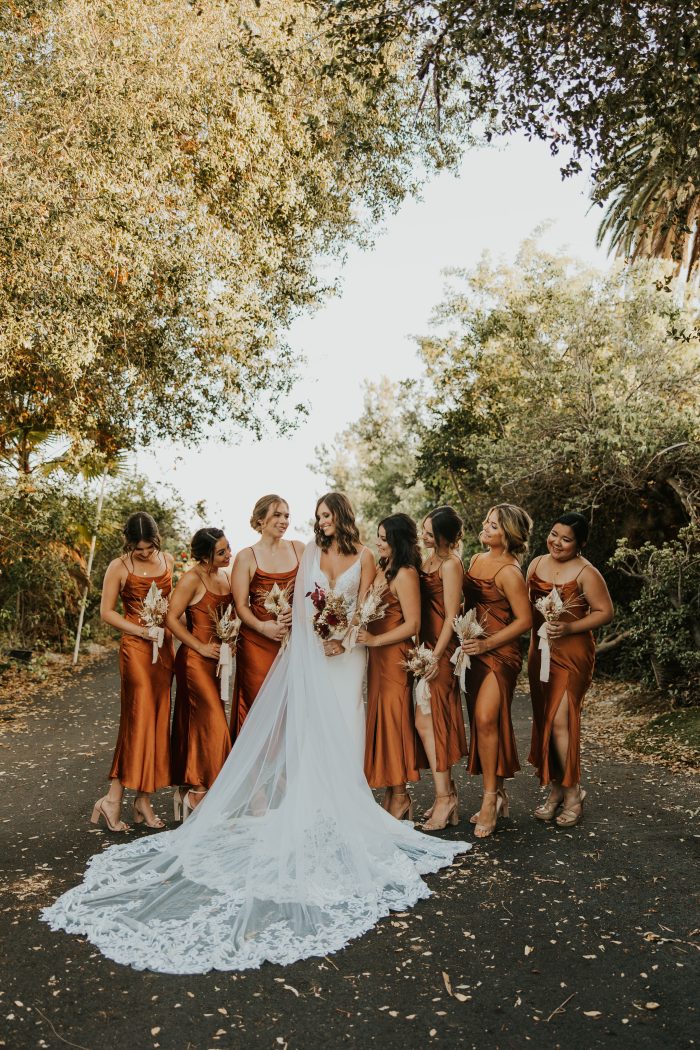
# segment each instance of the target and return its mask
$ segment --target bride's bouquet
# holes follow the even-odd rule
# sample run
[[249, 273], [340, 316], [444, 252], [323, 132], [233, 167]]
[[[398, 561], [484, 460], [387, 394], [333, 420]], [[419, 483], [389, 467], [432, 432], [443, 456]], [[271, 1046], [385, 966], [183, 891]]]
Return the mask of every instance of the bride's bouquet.
[[[274, 583], [272, 587], [267, 591], [259, 593], [263, 607], [277, 621], [281, 615], [288, 613], [291, 609], [291, 603], [290, 599], [294, 585], [291, 582], [286, 588], [280, 588], [278, 584]], [[285, 648], [288, 643], [289, 637], [289, 632], [288, 630], [281, 642], [281, 651]]]
[[436, 663], [434, 652], [423, 643], [408, 651], [406, 660], [403, 665], [414, 677], [414, 702], [426, 716], [431, 713], [429, 683], [425, 681], [425, 675], [433, 669]]
[[156, 585], [154, 580], [141, 604], [139, 615], [143, 624], [149, 628], [149, 635], [152, 640], [152, 664], [156, 663], [159, 655], [159, 651], [163, 644], [165, 631], [164, 624], [169, 605], [169, 600]]
[[332, 590], [325, 591], [317, 582], [313, 591], [307, 592], [306, 597], [310, 598], [315, 610], [312, 619], [313, 630], [324, 641], [343, 638], [349, 627], [348, 619], [349, 603], [348, 599]]
[[222, 702], [226, 702], [228, 698], [230, 679], [241, 624], [241, 620], [236, 616], [233, 605], [229, 604], [222, 613], [218, 614], [216, 610], [212, 610], [210, 614], [215, 634], [221, 643], [216, 675], [220, 678], [220, 695]]
[[557, 623], [567, 611], [581, 604], [580, 595], [574, 595], [567, 599], [563, 599], [557, 587], [553, 586], [550, 592], [534, 601], [535, 606], [544, 617], [544, 621], [538, 630], [539, 648], [541, 654], [540, 681], [548, 683], [550, 676], [551, 645], [547, 633], [547, 625]]
[[469, 655], [462, 650], [461, 646], [463, 641], [470, 639], [484, 636], [486, 632], [483, 623], [477, 620], [476, 609], [470, 609], [465, 613], [454, 618], [453, 625], [459, 640], [459, 646], [449, 660], [455, 667], [454, 674], [459, 677], [461, 690], [466, 692], [466, 670], [471, 668], [471, 661]]
[[352, 626], [343, 641], [343, 647], [350, 652], [357, 643], [357, 638], [360, 630], [366, 628], [368, 624], [383, 618], [387, 607], [382, 601], [382, 596], [387, 585], [385, 580], [375, 580], [366, 593], [357, 611], [357, 623]]

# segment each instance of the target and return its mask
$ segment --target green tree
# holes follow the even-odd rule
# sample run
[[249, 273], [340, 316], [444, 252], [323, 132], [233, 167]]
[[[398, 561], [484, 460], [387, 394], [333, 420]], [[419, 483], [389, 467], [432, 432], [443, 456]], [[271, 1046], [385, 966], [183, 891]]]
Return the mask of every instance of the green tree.
[[317, 255], [340, 253], [348, 240], [365, 238], [384, 208], [395, 206], [415, 182], [424, 152], [424, 127], [413, 119], [417, 94], [396, 63], [381, 85], [329, 70], [330, 44], [316, 31], [310, 7], [281, 0], [174, 4], [165, 0], [60, 0], [15, 0], [0, 6], [0, 82], [3, 104], [0, 149], [0, 406], [3, 442], [36, 430], [78, 434], [108, 456], [156, 434], [194, 440], [213, 422], [259, 430], [293, 380], [295, 363], [278, 335], [297, 313], [318, 303], [329, 289], [318, 277]]
[[[548, 143], [553, 154], [563, 156], [564, 175], [579, 170], [583, 158], [590, 158], [593, 166], [595, 200], [605, 201], [612, 185], [632, 185], [640, 164], [632, 148], [642, 143], [655, 168], [677, 187], [698, 186], [698, 151], [700, 147], [700, 8], [677, 0], [580, 0], [576, 3], [500, 0], [318, 0], [319, 17], [332, 27], [344, 68], [363, 67], [368, 77], [381, 80], [386, 59], [398, 45], [411, 52], [416, 76], [439, 110], [459, 106], [473, 124], [485, 127], [487, 136], [519, 130]], [[686, 201], [678, 197], [667, 218], [682, 228]]]

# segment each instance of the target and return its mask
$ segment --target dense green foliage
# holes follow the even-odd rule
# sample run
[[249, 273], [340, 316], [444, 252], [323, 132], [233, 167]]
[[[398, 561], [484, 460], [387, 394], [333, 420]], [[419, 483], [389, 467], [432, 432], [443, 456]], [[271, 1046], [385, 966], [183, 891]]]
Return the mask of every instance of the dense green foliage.
[[[436, 310], [432, 334], [418, 339], [425, 370], [425, 382], [396, 388], [384, 383], [369, 389], [362, 418], [339, 437], [323, 459], [330, 481], [361, 478], [353, 492], [369, 529], [378, 516], [399, 508], [420, 514], [436, 503], [453, 502], [465, 518], [468, 546], [474, 546], [483, 516], [491, 504], [505, 500], [523, 505], [534, 518], [533, 551], [540, 552], [551, 521], [564, 510], [580, 510], [593, 522], [588, 556], [609, 575], [614, 596], [625, 608], [614, 631], [633, 630], [624, 640], [639, 652], [663, 661], [663, 651], [687, 675], [697, 664], [696, 610], [699, 565], [697, 539], [686, 548], [683, 529], [696, 518], [700, 483], [700, 352], [691, 314], [679, 306], [659, 271], [646, 264], [604, 275], [583, 268], [564, 256], [547, 254], [527, 242], [513, 267], [483, 261], [472, 273], [454, 272], [446, 301]], [[679, 602], [658, 615], [657, 640], [645, 639], [650, 617], [678, 568], [681, 547], [688, 564]], [[610, 561], [624, 536], [646, 570], [625, 574], [622, 554]]]

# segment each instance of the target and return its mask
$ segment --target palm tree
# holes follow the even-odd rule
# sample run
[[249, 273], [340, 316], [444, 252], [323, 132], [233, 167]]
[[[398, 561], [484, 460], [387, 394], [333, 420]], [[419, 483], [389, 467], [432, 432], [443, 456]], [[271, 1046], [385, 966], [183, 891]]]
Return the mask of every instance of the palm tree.
[[607, 237], [611, 250], [631, 262], [646, 258], [656, 258], [672, 261], [676, 275], [696, 285], [700, 277], [700, 165], [697, 177], [679, 176], [656, 140], [640, 132], [640, 140], [628, 151], [626, 167], [619, 176], [608, 181], [606, 188], [608, 200], [604, 217], [599, 227], [597, 241], [599, 247]]

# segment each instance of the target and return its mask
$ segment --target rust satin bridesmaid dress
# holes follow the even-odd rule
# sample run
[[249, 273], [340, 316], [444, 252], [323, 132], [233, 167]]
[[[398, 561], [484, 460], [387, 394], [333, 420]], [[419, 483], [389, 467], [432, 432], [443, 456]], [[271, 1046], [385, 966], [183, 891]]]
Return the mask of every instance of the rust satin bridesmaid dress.
[[[170, 759], [170, 698], [174, 658], [172, 635], [167, 631], [156, 663], [152, 664], [152, 641], [124, 634], [120, 646], [121, 712], [118, 737], [109, 778], [119, 780], [125, 787], [149, 794], [171, 784]], [[140, 615], [141, 605], [153, 582], [167, 597], [171, 592], [173, 579], [168, 568], [156, 577], [141, 577], [129, 572], [121, 592], [124, 617], [131, 622], [143, 625]]]
[[[415, 728], [411, 678], [404, 665], [413, 642], [409, 639], [389, 645], [368, 649], [366, 740], [364, 773], [371, 788], [395, 786], [420, 779], [419, 769], [427, 767], [427, 759]], [[393, 630], [404, 623], [400, 602], [387, 585], [382, 595], [386, 610], [383, 618], [372, 622], [367, 627], [368, 633], [378, 636]]]
[[[445, 772], [468, 752], [459, 683], [450, 660], [457, 645], [457, 637], [453, 635], [439, 663], [438, 675], [430, 683], [430, 699], [436, 754], [436, 772]], [[445, 616], [443, 584], [439, 568], [432, 573], [420, 572], [421, 595], [421, 622], [420, 641], [433, 649], [443, 628]]]
[[[231, 749], [231, 740], [223, 702], [220, 697], [220, 684], [216, 674], [217, 660], [202, 656], [187, 644], [181, 643], [175, 659], [176, 694], [171, 746], [171, 760], [173, 783], [208, 789], [213, 784]], [[207, 590], [201, 599], [186, 609], [187, 628], [197, 640], [205, 644], [216, 641], [212, 617], [219, 616], [233, 601], [231, 593], [217, 594]]]
[[[470, 722], [470, 740], [468, 770], [469, 774], [482, 774], [478, 751], [478, 733], [474, 713], [477, 696], [484, 681], [492, 673], [495, 677], [500, 696], [498, 756], [496, 777], [512, 778], [520, 768], [511, 714], [512, 701], [522, 660], [518, 638], [484, 654], [470, 656], [471, 668], [466, 675], [467, 708]], [[495, 581], [500, 573], [488, 580], [477, 579], [467, 570], [464, 582], [465, 609], [476, 609], [477, 620], [484, 626], [487, 637], [496, 633], [512, 623], [513, 615], [509, 602], [499, 590]]]
[[[591, 631], [559, 638], [551, 647], [549, 682], [540, 682], [540, 657], [538, 631], [543, 622], [543, 616], [534, 605], [537, 600], [550, 592], [555, 584], [538, 578], [535, 567], [529, 578], [529, 593], [533, 608], [533, 626], [528, 661], [528, 668], [533, 715], [531, 745], [528, 761], [536, 768], [542, 786], [556, 780], [566, 787], [575, 787], [580, 781], [580, 731], [582, 706], [585, 694], [591, 683], [595, 660], [595, 642]], [[554, 749], [551, 745], [551, 735], [554, 718], [565, 692], [568, 700], [568, 728], [569, 742], [565, 769], [561, 771]], [[571, 600], [572, 606], [562, 616], [563, 621], [571, 621], [585, 617], [590, 610], [579, 588], [577, 579], [556, 587], [565, 601]]]
[[[239, 634], [236, 659], [236, 669], [230, 725], [231, 739], [235, 741], [267, 674], [279, 651], [281, 643], [273, 640], [242, 624]], [[292, 570], [282, 573], [271, 573], [263, 571], [257, 564], [256, 552], [251, 548], [256, 564], [256, 569], [250, 583], [250, 609], [259, 621], [269, 621], [275, 619], [264, 607], [265, 594], [276, 584], [283, 590], [289, 587], [289, 600], [291, 605], [294, 585], [299, 565], [296, 549], [292, 543], [297, 563]]]

